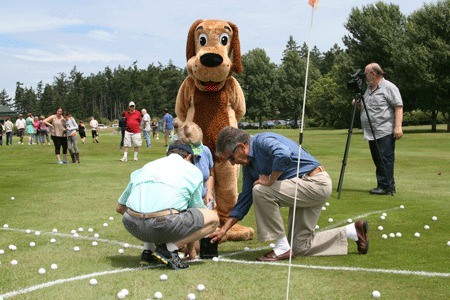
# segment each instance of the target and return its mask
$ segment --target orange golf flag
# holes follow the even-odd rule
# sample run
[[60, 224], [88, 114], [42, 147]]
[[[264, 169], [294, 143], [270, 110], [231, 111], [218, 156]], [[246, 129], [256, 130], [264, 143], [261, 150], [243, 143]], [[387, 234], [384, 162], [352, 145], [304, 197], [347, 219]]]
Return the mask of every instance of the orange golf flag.
[[313, 7], [316, 7], [318, 4], [319, 0], [308, 0], [308, 4]]

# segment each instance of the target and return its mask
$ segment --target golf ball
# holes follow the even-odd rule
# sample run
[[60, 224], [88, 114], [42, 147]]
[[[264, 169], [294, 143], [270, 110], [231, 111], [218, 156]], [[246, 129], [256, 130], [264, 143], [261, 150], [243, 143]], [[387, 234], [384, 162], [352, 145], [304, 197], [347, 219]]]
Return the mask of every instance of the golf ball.
[[397, 232], [396, 235], [396, 237], [402, 237], [402, 234], [399, 232]]
[[25, 230], [26, 234], [30, 234], [31, 232], [31, 230], [29, 229], [27, 229]]
[[404, 209], [404, 205], [400, 205], [400, 209]]
[[129, 293], [130, 292], [126, 289], [122, 289], [121, 292], [123, 292], [125, 295], [126, 297]]
[[50, 266], [52, 270], [54, 270], [58, 269], [58, 268], [57, 264], [53, 263], [54, 264], [50, 264], [52, 265]]
[[41, 232], [40, 234], [40, 231], [35, 231], [35, 236], [40, 236]]
[[425, 230], [429, 230], [430, 229], [429, 225], [425, 225], [424, 228]]
[[123, 299], [127, 296], [121, 291], [117, 293], [117, 298], [119, 299]]
[[390, 233], [389, 236], [389, 237], [394, 238], [395, 238], [395, 234], [394, 233]]
[[92, 246], [97, 246], [98, 244], [98, 242], [97, 241], [93, 241], [92, 244]]
[[6, 252], [2, 249], [0, 249], [0, 254], [4, 254]]
[[9, 225], [7, 224], [5, 224], [4, 223], [3, 228], [9, 228]]
[[91, 278], [93, 279], [90, 279], [89, 284], [92, 285], [97, 285], [98, 282], [97, 281], [95, 278]]
[[12, 260], [11, 263], [11, 265], [17, 265], [18, 263], [18, 261], [16, 260]]
[[11, 200], [15, 200], [15, 197], [13, 196], [12, 195]]
[[436, 221], [437, 219], [436, 215], [435, 217], [434, 215], [432, 218], [433, 221]]
[[450, 246], [450, 241], [448, 241], [447, 244], [447, 246]]
[[372, 297], [375, 298], [380, 298], [381, 297], [381, 293], [378, 291], [376, 290], [372, 292]]
[[329, 217], [328, 222], [332, 223], [334, 221], [333, 218], [330, 218]]
[[187, 300], [195, 300], [196, 298], [195, 294], [191, 293], [190, 292], [187, 296]]
[[378, 230], [381, 231], [384, 229], [383, 226], [378, 226]]
[[46, 272], [47, 271], [43, 268], [40, 268], [38, 271], [39, 274], [45, 274]]
[[122, 249], [118, 249], [118, 253], [120, 254], [123, 254], [124, 252], [124, 250]]
[[124, 248], [129, 248], [130, 246], [130, 244], [128, 243], [124, 243], [123, 247], [124, 245]]
[[383, 214], [381, 215], [386, 217], [388, 215], [385, 213], [381, 213]]
[[93, 232], [94, 231], [93, 228], [89, 228], [88, 231], [89, 232]]
[[72, 231], [71, 229], [71, 233], [72, 235], [76, 233], [76, 230], [74, 228]]
[[162, 281], [166, 281], [168, 278], [169, 277], [165, 274], [161, 274], [163, 275], [160, 275], [160, 280]]
[[325, 211], [326, 209], [325, 205], [324, 207], [323, 205], [322, 210]]
[[94, 236], [94, 238], [99, 238], [99, 234], [97, 233], [95, 233]]
[[114, 219], [114, 217], [110, 216], [109, 219], [111, 221], [115, 220]]
[[271, 247], [269, 248], [274, 248], [275, 246], [274, 242], [273, 244], [272, 242], [269, 246]]
[[35, 242], [30, 242], [29, 246], [32, 247], [34, 247], [36, 245]]
[[76, 246], [72, 249], [76, 252], [77, 252], [81, 249], [77, 246]]
[[205, 285], [201, 284], [200, 283], [197, 287], [197, 290], [200, 291], [200, 292], [205, 290]]
[[84, 228], [80, 228], [82, 227], [78, 228], [79, 233], [80, 232], [83, 232], [84, 230]]
[[217, 257], [213, 257], [213, 259], [211, 259], [215, 262], [218, 262], [219, 260], [219, 258]]
[[56, 241], [56, 239], [55, 238], [51, 238], [50, 241], [51, 243], [55, 243]]
[[328, 202], [326, 202], [325, 205], [328, 206], [331, 204]]
[[251, 249], [248, 247], [244, 247], [244, 251], [249, 251]]
[[17, 250], [17, 247], [16, 246], [11, 244], [10, 246], [9, 244], [9, 248], [12, 252], [13, 251]]
[[383, 234], [382, 237], [382, 239], [387, 239], [389, 237], [385, 234]]
[[418, 232], [417, 232], [413, 235], [418, 238], [419, 236], [420, 238], [420, 233]]
[[74, 237], [78, 237], [79, 236], [78, 233], [74, 233], [73, 236]]
[[316, 230], [320, 228], [319, 224], [318, 226], [317, 224], [315, 227]]
[[350, 217], [347, 221], [347, 223], [351, 224], [352, 222], [353, 224], [353, 221]]
[[380, 216], [381, 221], [382, 220], [385, 220], [385, 216], [381, 215], [383, 216]]
[[160, 292], [155, 292], [154, 297], [156, 299], [162, 299], [163, 297], [162, 293]]
[[104, 222], [106, 223], [103, 223], [103, 226], [106, 227], [108, 226], [108, 223]]
[[52, 231], [54, 233], [58, 233], [58, 231], [55, 227]]

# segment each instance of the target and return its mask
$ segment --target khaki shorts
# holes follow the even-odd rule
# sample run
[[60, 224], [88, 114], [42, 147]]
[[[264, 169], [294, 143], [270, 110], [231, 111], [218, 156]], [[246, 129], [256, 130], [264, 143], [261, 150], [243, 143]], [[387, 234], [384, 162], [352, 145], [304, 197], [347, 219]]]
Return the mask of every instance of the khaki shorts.
[[126, 131], [125, 133], [124, 140], [124, 147], [139, 147], [142, 145], [142, 141], [141, 134], [139, 133], [131, 133]]

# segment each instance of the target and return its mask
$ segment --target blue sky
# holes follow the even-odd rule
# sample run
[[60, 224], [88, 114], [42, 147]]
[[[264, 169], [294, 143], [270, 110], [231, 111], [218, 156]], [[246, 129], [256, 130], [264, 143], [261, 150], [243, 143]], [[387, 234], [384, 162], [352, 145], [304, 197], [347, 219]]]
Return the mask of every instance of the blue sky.
[[[179, 0], [139, 0], [133, 1], [101, 0], [61, 1], [39, 0], [0, 0], [0, 90], [6, 89], [10, 97], [14, 97], [16, 82], [21, 82], [27, 87], [35, 88], [38, 82], [42, 80], [44, 84], [53, 82], [54, 76], [60, 73], [69, 73], [74, 66], [86, 76], [103, 70], [107, 65], [112, 69], [120, 65], [128, 67], [136, 60], [139, 68], [146, 68], [150, 63], [167, 65], [170, 60], [178, 67], [185, 67], [185, 46], [188, 29], [195, 20], [204, 18], [230, 20], [239, 27], [242, 54], [256, 48], [263, 48], [272, 61], [279, 65], [282, 53], [291, 34], [299, 45], [308, 41], [312, 11], [306, 0], [244, 0], [210, 1], [200, 4], [193, 1]], [[342, 37], [347, 34], [344, 25], [353, 7], [360, 7], [377, 2], [368, 0], [320, 0], [319, 8], [315, 11], [311, 40], [311, 44], [316, 46], [323, 52], [328, 50], [336, 43], [342, 47]], [[424, 3], [431, 3], [436, 1], [420, 0], [392, 0], [383, 2], [397, 4], [404, 15], [408, 14], [422, 7]]]

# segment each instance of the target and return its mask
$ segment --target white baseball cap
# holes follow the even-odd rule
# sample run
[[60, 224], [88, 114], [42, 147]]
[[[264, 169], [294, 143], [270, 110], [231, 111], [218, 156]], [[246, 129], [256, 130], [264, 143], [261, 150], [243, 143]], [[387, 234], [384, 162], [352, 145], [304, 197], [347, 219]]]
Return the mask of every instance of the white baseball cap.
[[135, 103], [132, 101], [129, 102], [129, 107], [134, 106], [135, 106]]

